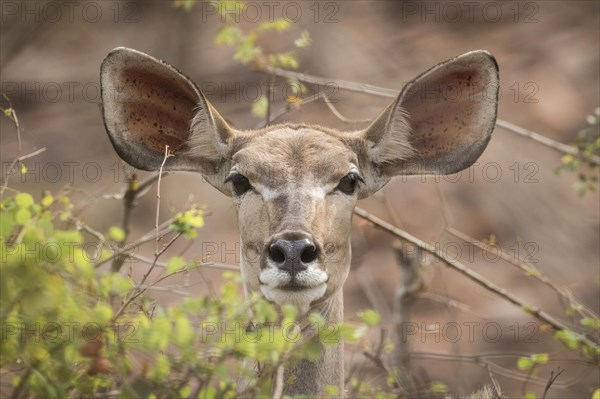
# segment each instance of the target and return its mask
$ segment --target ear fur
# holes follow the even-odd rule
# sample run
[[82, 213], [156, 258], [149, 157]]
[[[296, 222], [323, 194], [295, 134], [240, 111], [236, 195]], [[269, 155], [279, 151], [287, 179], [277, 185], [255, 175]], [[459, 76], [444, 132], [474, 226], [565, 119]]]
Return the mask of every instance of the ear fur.
[[[189, 171], [202, 172], [212, 184], [217, 185], [218, 181], [209, 178], [220, 170], [227, 155], [229, 144], [234, 135], [233, 131], [210, 104], [192, 81], [172, 66], [141, 52], [132, 49], [120, 47], [113, 50], [106, 56], [101, 67], [102, 111], [106, 130], [118, 155], [130, 165], [143, 170], [158, 170], [163, 161], [167, 144], [172, 155], [166, 161], [164, 170]], [[228, 191], [221, 187], [216, 187], [223, 191]]]
[[366, 151], [366, 163], [371, 164], [378, 173], [377, 183], [369, 189], [370, 193], [378, 190], [394, 175], [433, 174], [450, 174], [465, 169], [474, 163], [484, 150], [491, 137], [496, 122], [499, 87], [498, 66], [492, 55], [482, 49], [467, 53], [436, 65], [407, 84], [398, 97], [361, 135]]

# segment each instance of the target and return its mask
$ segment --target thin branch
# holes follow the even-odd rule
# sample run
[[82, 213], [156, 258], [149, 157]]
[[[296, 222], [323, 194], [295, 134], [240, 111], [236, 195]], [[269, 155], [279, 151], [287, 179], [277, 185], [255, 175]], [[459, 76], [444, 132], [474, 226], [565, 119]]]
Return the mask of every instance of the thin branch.
[[393, 307], [393, 319], [395, 330], [393, 365], [396, 369], [396, 377], [402, 380], [403, 384], [411, 390], [414, 390], [415, 384], [410, 362], [410, 345], [403, 335], [402, 327], [411, 320], [412, 311], [418, 295], [423, 289], [424, 285], [421, 273], [421, 254], [420, 250], [413, 252], [408, 250], [404, 250], [401, 245], [394, 245], [394, 250], [396, 257], [396, 261], [401, 273], [401, 278], [396, 288]]
[[270, 75], [269, 77], [267, 99], [267, 107], [265, 121], [265, 126], [269, 126], [271, 123], [272, 102], [273, 98], [273, 86], [275, 77], [274, 75]]
[[159, 233], [159, 225], [160, 203], [160, 196], [161, 178], [164, 166], [169, 156], [170, 156], [169, 151], [169, 146], [165, 144], [165, 152], [163, 160], [160, 167], [158, 175], [157, 190], [156, 214], [155, 220], [156, 238], [156, 249], [155, 254], [159, 254], [159, 240], [160, 242], [158, 231]]
[[[124, 233], [124, 238], [118, 243], [119, 249], [123, 248], [129, 234], [130, 217], [132, 209], [136, 206], [137, 192], [137, 178], [135, 172], [128, 181], [127, 188], [123, 195], [123, 213], [120, 226]], [[125, 256], [118, 256], [115, 257], [111, 266], [111, 271], [114, 273], [119, 272], [127, 257]]]
[[277, 367], [276, 374], [276, 381], [275, 388], [273, 394], [273, 399], [281, 399], [283, 393], [283, 389], [284, 381], [283, 383], [284, 375], [284, 369], [283, 364], [281, 364]]
[[143, 288], [140, 290], [139, 288], [143, 286], [150, 274], [154, 269], [159, 258], [183, 233], [177, 233], [155, 256], [155, 260], [147, 271], [144, 275], [140, 283], [136, 285], [137, 292], [131, 295], [127, 298], [119, 309], [113, 317], [113, 321], [117, 320], [117, 319], [127, 307], [130, 303], [145, 292], [149, 288]]
[[400, 91], [371, 85], [344, 80], [324, 78], [279, 68], [275, 68], [267, 64], [263, 68], [264, 72], [289, 79], [294, 79], [308, 83], [326, 87], [336, 87], [344, 90], [369, 94], [385, 97], [396, 98]]
[[558, 378], [565, 370], [566, 369], [560, 369], [560, 367], [559, 366], [556, 375], [552, 369], [549, 379], [544, 389], [542, 399], [545, 399], [550, 388]]
[[[279, 68], [275, 68], [267, 64], [262, 66], [263, 72], [289, 79], [295, 79], [303, 82], [320, 86], [331, 87], [353, 92], [364, 93], [381, 97], [394, 98], [398, 96], [400, 91], [372, 85], [337, 79], [324, 78]], [[583, 158], [600, 166], [600, 157], [594, 155], [586, 156], [574, 147], [558, 142], [538, 133], [529, 130], [509, 122], [501, 119], [497, 119], [496, 125], [516, 134], [523, 136], [561, 152], [577, 156], [583, 156]]]
[[[527, 309], [527, 312], [539, 320], [551, 326], [557, 331], [571, 329], [559, 320], [542, 310], [527, 303], [506, 289], [499, 286], [469, 268], [462, 263], [445, 255], [441, 250], [430, 244], [423, 241], [377, 217], [358, 207], [354, 209], [354, 213], [389, 233], [412, 243], [441, 260], [449, 266], [481, 286], [490, 291], [523, 309]], [[581, 336], [581, 341], [588, 345], [593, 347], [597, 344], [585, 336]]]
[[494, 256], [497, 256], [508, 263], [516, 267], [528, 276], [531, 276], [546, 285], [557, 293], [559, 297], [565, 299], [571, 307], [580, 313], [582, 317], [591, 317], [598, 318], [596, 314], [574, 298], [572, 294], [565, 288], [560, 286], [540, 272], [539, 268], [516, 255], [514, 260], [503, 248], [496, 246], [497, 251], [491, 251], [491, 246], [464, 233], [452, 227], [447, 227], [446, 231], [452, 235]]
[[562, 152], [576, 156], [582, 155], [584, 159], [597, 165], [600, 165], [600, 157], [595, 155], [590, 155], [588, 156], [582, 153], [576, 148], [559, 142], [535, 132], [521, 127], [505, 120], [497, 119], [496, 125], [509, 131], [527, 138]]
[[373, 120], [371, 118], [361, 119], [351, 119], [346, 117], [340, 113], [329, 98], [324, 92], [322, 96], [326, 104], [332, 113], [339, 119], [344, 123], [353, 124], [365, 123], [369, 123]]
[[[9, 109], [6, 109], [0, 106], [0, 111], [4, 112], [7, 117], [12, 121], [16, 129], [18, 145], [18, 156], [21, 157], [22, 147], [21, 134], [22, 130], [20, 126], [19, 120], [14, 108], [12, 102], [8, 96], [4, 93], [2, 93], [3, 98], [6, 100], [9, 106]], [[10, 114], [6, 112], [10, 109]]]
[[[212, 268], [221, 270], [234, 271], [240, 272], [240, 268], [237, 266], [228, 264], [220, 263], [209, 262], [207, 263], [198, 263], [198, 266], [202, 268]], [[129, 257], [133, 259], [139, 260], [145, 263], [150, 264], [155, 263], [152, 259], [145, 257], [141, 255], [134, 254], [130, 254]], [[154, 264], [158, 267], [165, 268], [167, 267], [167, 263], [163, 262], [158, 262], [158, 261]]]
[[[46, 147], [43, 147], [31, 153], [21, 156], [20, 156], [12, 161], [7, 170], [10, 174], [14, 173], [14, 169], [17, 163], [18, 163], [24, 160], [35, 156], [45, 151], [46, 151]], [[7, 174], [5, 180], [5, 181], [0, 191], [0, 196], [2, 196], [7, 187], [9, 178], [9, 174]]]

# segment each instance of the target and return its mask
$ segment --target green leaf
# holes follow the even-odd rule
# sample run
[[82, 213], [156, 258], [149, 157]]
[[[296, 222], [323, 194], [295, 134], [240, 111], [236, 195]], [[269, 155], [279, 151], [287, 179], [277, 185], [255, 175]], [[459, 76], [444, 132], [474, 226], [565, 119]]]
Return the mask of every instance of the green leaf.
[[189, 319], [184, 316], [180, 316], [176, 318], [174, 336], [175, 343], [179, 345], [180, 347], [184, 347], [191, 344], [193, 340], [194, 336], [194, 331], [191, 324]]
[[441, 394], [446, 393], [448, 389], [446, 384], [444, 382], [438, 381], [432, 381], [430, 385], [430, 391], [435, 394]]
[[101, 324], [107, 323], [111, 320], [113, 313], [111, 306], [104, 303], [97, 303], [94, 309], [93, 318], [94, 321]]
[[526, 392], [524, 397], [522, 398], [525, 399], [536, 399], [537, 395], [533, 392], [527, 391], [529, 392]]
[[518, 360], [517, 365], [518, 369], [523, 371], [527, 371], [530, 370], [533, 365], [533, 364], [532, 360], [528, 357], [520, 357]]
[[578, 349], [581, 338], [581, 336], [575, 332], [571, 330], [567, 329], [562, 330], [558, 331], [553, 335], [556, 339], [564, 343], [569, 349], [574, 350]]
[[220, 29], [215, 37], [215, 44], [219, 45], [223, 45], [232, 46], [234, 45], [242, 39], [244, 35], [240, 28], [233, 26], [225, 26]]
[[174, 0], [174, 7], [178, 8], [182, 8], [186, 11], [190, 11], [198, 0]]
[[600, 399], [600, 388], [597, 389], [593, 392], [592, 397], [591, 399]]
[[17, 224], [23, 225], [30, 221], [31, 219], [31, 214], [28, 210], [24, 209], [20, 209], [15, 212], [15, 213], [14, 217]]
[[300, 37], [294, 41], [294, 45], [299, 48], [305, 48], [311, 45], [312, 44], [312, 40], [307, 30], [303, 30], [305, 31], [302, 31]]
[[54, 199], [52, 195], [51, 194], [47, 194], [42, 198], [41, 202], [40, 202], [43, 207], [47, 208], [51, 206], [54, 201]]
[[18, 193], [15, 197], [15, 202], [17, 206], [21, 208], [25, 208], [30, 206], [34, 204], [34, 202], [33, 198], [30, 194], [26, 193]]
[[198, 396], [198, 399], [215, 399], [217, 394], [216, 389], [213, 387], [206, 387], [201, 390]]
[[173, 273], [182, 269], [186, 266], [186, 262], [184, 258], [180, 256], [176, 256], [171, 258], [167, 261], [166, 273]]
[[339, 391], [337, 386], [331, 385], [326, 385], [324, 388], [324, 392], [329, 395], [335, 396], [339, 394]]
[[170, 369], [170, 363], [169, 359], [166, 355], [162, 354], [158, 354], [154, 362], [154, 366], [150, 372], [150, 375], [152, 379], [158, 382], [163, 381], [169, 375]]
[[258, 32], [263, 32], [267, 31], [274, 30], [278, 32], [282, 32], [287, 30], [291, 27], [291, 23], [285, 19], [281, 18], [269, 22], [265, 22], [260, 24], [257, 28]]
[[596, 329], [600, 329], [600, 319], [585, 317], [587, 318], [583, 318], [580, 320], [580, 324], [586, 327]]
[[267, 111], [269, 103], [269, 102], [266, 96], [261, 96], [257, 101], [253, 103], [252, 108], [252, 113], [257, 116], [261, 118], [265, 118]]
[[374, 326], [379, 324], [380, 322], [380, 318], [381, 318], [378, 312], [374, 311], [375, 310], [368, 309], [357, 314], [361, 321], [369, 326]]
[[549, 354], [547, 353], [541, 353], [537, 354], [532, 354], [531, 357], [532, 362], [538, 364], [545, 364], [548, 362], [549, 358]]
[[126, 235], [125, 231], [121, 228], [120, 227], [112, 226], [111, 228], [110, 226], [108, 233], [111, 238], [115, 241], [117, 242], [121, 242], [125, 240], [126, 239]]

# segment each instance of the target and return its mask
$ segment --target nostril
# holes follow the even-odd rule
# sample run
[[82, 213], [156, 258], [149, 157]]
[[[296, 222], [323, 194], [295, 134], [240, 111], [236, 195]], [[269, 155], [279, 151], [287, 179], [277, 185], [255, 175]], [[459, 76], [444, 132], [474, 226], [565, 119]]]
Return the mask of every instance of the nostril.
[[315, 244], [311, 244], [306, 247], [303, 250], [300, 258], [303, 263], [309, 263], [314, 261], [317, 257], [317, 250]]
[[272, 244], [269, 249], [269, 257], [273, 262], [278, 263], [283, 263], [285, 260], [285, 255], [282, 249], [279, 245], [273, 244]]

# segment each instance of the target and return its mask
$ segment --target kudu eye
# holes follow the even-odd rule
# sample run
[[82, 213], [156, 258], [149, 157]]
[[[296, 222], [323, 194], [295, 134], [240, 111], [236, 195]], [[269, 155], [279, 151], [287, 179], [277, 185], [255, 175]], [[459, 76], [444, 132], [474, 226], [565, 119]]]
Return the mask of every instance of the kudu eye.
[[236, 173], [237, 174], [230, 175], [224, 182], [232, 181], [233, 190], [236, 196], [240, 196], [247, 192], [252, 187], [248, 179], [244, 176]]
[[358, 174], [352, 172], [342, 178], [338, 184], [337, 189], [344, 193], [344, 194], [351, 195], [353, 194], [359, 181], [364, 181]]

